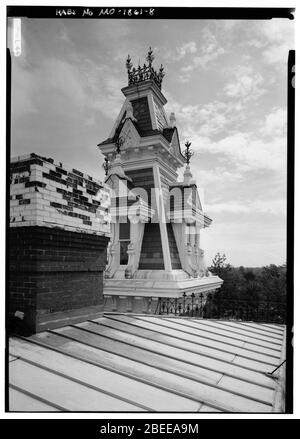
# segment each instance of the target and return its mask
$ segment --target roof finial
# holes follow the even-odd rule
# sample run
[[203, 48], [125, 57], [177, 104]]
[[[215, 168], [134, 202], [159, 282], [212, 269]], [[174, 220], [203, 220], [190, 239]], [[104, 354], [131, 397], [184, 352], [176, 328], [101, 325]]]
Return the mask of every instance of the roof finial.
[[163, 65], [161, 64], [158, 75], [160, 80], [162, 81], [163, 77], [165, 76], [164, 69]]
[[119, 155], [120, 153], [120, 151], [125, 139], [122, 136], [118, 138], [115, 143], [116, 149], [116, 154]]
[[126, 60], [126, 66], [128, 74], [129, 74], [131, 69], [133, 65], [132, 64], [130, 55], [128, 53], [128, 56]]
[[186, 148], [183, 153], [184, 156], [186, 160], [187, 165], [189, 165], [190, 161], [190, 159], [194, 154], [195, 153], [190, 150], [191, 142], [187, 141], [185, 144]]
[[151, 48], [151, 47], [150, 45], [149, 49], [146, 59], [148, 62], [149, 66], [151, 66], [153, 61], [155, 57], [154, 58], [153, 52]]
[[109, 161], [107, 157], [105, 157], [104, 160], [103, 166], [105, 173], [106, 177], [107, 176], [109, 168]]

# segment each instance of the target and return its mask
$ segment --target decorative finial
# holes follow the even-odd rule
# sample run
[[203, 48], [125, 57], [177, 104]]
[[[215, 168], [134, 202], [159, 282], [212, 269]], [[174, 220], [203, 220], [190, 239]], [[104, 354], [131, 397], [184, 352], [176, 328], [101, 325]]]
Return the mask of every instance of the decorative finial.
[[191, 142], [187, 141], [185, 144], [186, 148], [184, 152], [183, 153], [184, 156], [186, 160], [187, 165], [189, 165], [190, 161], [190, 158], [195, 154], [190, 150]]
[[149, 66], [151, 66], [153, 61], [155, 57], [154, 58], [153, 52], [150, 46], [149, 49], [146, 59], [148, 62]]
[[130, 55], [128, 53], [128, 56], [126, 60], [126, 64], [127, 72], [130, 73], [130, 71], [133, 65], [132, 64]]
[[160, 80], [162, 81], [163, 77], [165, 76], [164, 69], [163, 65], [161, 64], [158, 75]]
[[106, 177], [107, 176], [109, 167], [109, 161], [107, 157], [105, 157], [104, 160], [103, 166], [105, 173]]
[[116, 147], [116, 153], [119, 154], [120, 154], [121, 146], [122, 146], [124, 142], [124, 138], [123, 137], [119, 137], [115, 143]]

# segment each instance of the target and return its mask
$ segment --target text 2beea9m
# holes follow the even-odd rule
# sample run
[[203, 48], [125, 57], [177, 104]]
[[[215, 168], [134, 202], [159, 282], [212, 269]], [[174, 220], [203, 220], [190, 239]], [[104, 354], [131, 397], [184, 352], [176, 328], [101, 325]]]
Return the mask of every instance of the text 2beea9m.
[[199, 433], [198, 429], [199, 425], [197, 423], [193, 424], [187, 423], [145, 423], [143, 428], [138, 428], [133, 425], [114, 425], [108, 422], [108, 423], [100, 427], [99, 432], [102, 435], [111, 435], [115, 434], [119, 436], [121, 435], [125, 435], [130, 438], [135, 432], [139, 433], [140, 432], [144, 434], [144, 435], [149, 434], [153, 435], [154, 434], [197, 434]]

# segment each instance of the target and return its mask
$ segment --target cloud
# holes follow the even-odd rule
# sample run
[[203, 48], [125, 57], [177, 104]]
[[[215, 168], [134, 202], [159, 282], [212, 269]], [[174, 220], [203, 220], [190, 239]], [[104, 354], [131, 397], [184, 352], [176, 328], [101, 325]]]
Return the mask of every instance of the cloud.
[[286, 213], [286, 200], [284, 199], [267, 199], [262, 200], [256, 200], [254, 204], [253, 203], [253, 208], [254, 212], [265, 213], [273, 215], [285, 215]]
[[228, 202], [216, 203], [210, 205], [206, 203], [206, 211], [213, 213], [221, 213], [242, 214], [264, 214], [277, 215], [281, 216], [285, 213], [286, 205], [286, 200], [282, 199], [262, 199], [258, 200], [254, 200], [253, 202], [241, 202], [229, 200]]
[[12, 64], [12, 83], [13, 81], [11, 104], [12, 102], [12, 119], [17, 120], [23, 116], [24, 114], [37, 113], [38, 111], [37, 107], [34, 101], [35, 82], [34, 81], [31, 73], [26, 68], [21, 57], [13, 59]]
[[190, 80], [190, 75], [191, 77], [190, 73], [187, 73], [191, 70], [187, 71], [186, 71], [178, 76], [178, 80], [179, 82], [184, 84], [189, 82]]
[[[189, 139], [192, 143], [192, 149], [196, 152], [218, 160], [218, 166], [226, 164], [227, 168], [231, 167], [238, 168], [239, 172], [247, 172], [253, 170], [261, 170], [277, 172], [281, 175], [285, 172], [286, 160], [286, 110], [282, 107], [274, 107], [268, 114], [266, 108], [262, 114], [266, 116], [261, 120], [259, 110], [255, 107], [250, 111], [250, 103], [264, 91], [258, 88], [257, 82], [251, 80], [243, 83], [244, 89], [240, 90], [238, 81], [237, 89], [243, 97], [239, 99], [233, 97], [228, 102], [216, 100], [203, 105], [199, 104], [182, 106], [168, 94], [168, 98], [170, 111], [174, 111], [177, 116], [177, 125], [181, 139]], [[253, 70], [238, 68], [239, 71], [248, 73]]]
[[[202, 30], [201, 35], [201, 46], [200, 50], [199, 55], [193, 57], [189, 65], [181, 67], [180, 71], [181, 73], [178, 78], [180, 82], [184, 83], [189, 81], [192, 72], [196, 70], [203, 69], [207, 69], [211, 63], [217, 59], [226, 52], [215, 36], [207, 26]], [[189, 53], [195, 53], [196, 46], [189, 46], [193, 50]]]
[[[118, 73], [104, 64], [98, 66], [92, 61], [88, 59], [81, 60], [77, 63], [52, 57], [53, 58], [45, 58], [33, 69], [18, 61], [14, 61], [13, 76], [14, 86], [12, 90], [12, 110], [14, 118], [25, 116], [30, 112], [38, 112], [40, 105], [50, 108], [56, 100], [56, 112], [65, 111], [68, 107], [70, 110], [69, 117], [74, 110], [82, 112], [83, 123], [89, 125], [96, 118], [94, 113], [92, 118], [91, 112], [99, 112], [111, 119], [116, 118], [123, 99], [120, 89], [123, 84], [119, 77]], [[64, 102], [63, 106], [59, 106], [59, 102]]]
[[259, 49], [265, 46], [265, 41], [261, 41], [258, 39], [254, 39], [256, 38], [249, 40], [247, 44], [251, 47], [254, 47]]
[[265, 134], [271, 136], [282, 136], [286, 134], [287, 122], [287, 113], [285, 109], [283, 108], [275, 108], [272, 113], [266, 115], [265, 122], [263, 126], [260, 130], [262, 134]]
[[62, 95], [67, 99], [70, 99], [76, 107], [82, 107], [86, 105], [86, 93], [84, 89], [84, 84], [79, 70], [75, 66], [68, 62], [60, 59], [50, 58], [52, 59], [45, 59], [41, 65], [38, 72], [36, 73], [35, 78], [39, 78], [40, 84], [43, 82], [43, 86], [49, 90], [54, 91]]
[[289, 44], [285, 43], [277, 45], [272, 45], [266, 49], [263, 53], [264, 60], [269, 64], [278, 64], [282, 63], [286, 64], [288, 59], [288, 54], [291, 47]]
[[66, 27], [63, 23], [64, 22], [61, 22], [61, 26], [58, 32], [57, 37], [57, 38], [63, 42], [63, 44], [73, 45], [73, 43], [70, 37]]
[[221, 55], [225, 53], [225, 51], [223, 47], [215, 47], [213, 50], [211, 44], [209, 47], [203, 50], [204, 54], [201, 56], [194, 57], [193, 62], [194, 66], [196, 67], [200, 67], [203, 69], [207, 68], [209, 63], [215, 60]]
[[274, 18], [271, 20], [265, 21], [261, 24], [257, 24], [257, 29], [259, 28], [261, 34], [267, 42], [271, 43], [275, 42], [280, 43], [284, 41], [293, 41], [294, 37], [294, 25], [293, 21], [285, 19], [279, 19]]
[[86, 59], [82, 62], [81, 72], [82, 70], [82, 79], [86, 86], [88, 93], [88, 97], [87, 101], [91, 109], [99, 111], [107, 117], [113, 119], [117, 116], [124, 99], [120, 91], [124, 83], [120, 77], [119, 69], [115, 69], [104, 64], [99, 66], [90, 59]]
[[225, 129], [235, 131], [239, 128], [239, 124], [243, 122], [246, 116], [244, 103], [237, 101], [230, 101], [226, 102], [215, 100], [205, 104], [186, 105], [182, 106], [168, 93], [167, 95], [169, 112], [173, 111], [177, 116], [177, 125], [181, 135], [184, 137], [192, 137], [194, 138], [198, 136], [211, 137], [223, 134]]
[[213, 213], [220, 212], [228, 212], [237, 214], [250, 212], [249, 211], [249, 206], [246, 206], [237, 202], [231, 201], [230, 202], [222, 203], [206, 204], [206, 211], [209, 212]]
[[[218, 160], [227, 161], [227, 167], [231, 163], [238, 167], [241, 173], [254, 169], [270, 170], [283, 172], [285, 170], [286, 158], [286, 138], [283, 134], [285, 129], [281, 111], [276, 111], [269, 116], [261, 126], [259, 132], [233, 132], [230, 135], [230, 130], [224, 130], [229, 123], [235, 124], [234, 119], [238, 114], [232, 114], [232, 121], [230, 121], [230, 111], [226, 112], [224, 118], [221, 114], [221, 104], [214, 117], [213, 115], [215, 110], [208, 107], [203, 109], [197, 113], [197, 108], [190, 106], [184, 107], [182, 112], [178, 112], [180, 115], [180, 123], [184, 128], [181, 132], [181, 138], [188, 139], [192, 142], [192, 146], [193, 150], [202, 154], [217, 156]], [[213, 140], [212, 136], [224, 134], [219, 140]], [[276, 128], [272, 130], [272, 126], [277, 123]], [[225, 116], [229, 113], [228, 120]], [[195, 115], [194, 120], [191, 115]]]
[[265, 91], [261, 86], [263, 82], [263, 78], [260, 73], [257, 72], [251, 67], [240, 66], [227, 72], [227, 75], [233, 76], [233, 80], [226, 84], [224, 88], [224, 91], [227, 96], [231, 98], [240, 99], [247, 101], [256, 99], [260, 97]]
[[187, 66], [184, 66], [180, 69], [181, 73], [178, 78], [180, 82], [185, 83], [189, 81], [191, 76], [191, 72], [192, 72], [198, 69], [207, 69], [209, 65], [211, 62], [216, 60], [219, 56], [225, 54], [225, 50], [221, 47], [217, 47], [213, 52], [209, 52], [202, 54], [204, 55], [196, 56], [194, 57], [191, 64]]
[[269, 223], [267, 228], [263, 227], [261, 221], [261, 216], [248, 222], [244, 215], [242, 222], [236, 216], [231, 219], [230, 224], [226, 223], [219, 217], [213, 218], [213, 222], [211, 227], [205, 229], [201, 236], [201, 245], [205, 250], [206, 260], [208, 265], [217, 252], [225, 253], [227, 257], [227, 262], [236, 266], [242, 265], [256, 267], [266, 265], [270, 263], [281, 264], [285, 262], [286, 254], [286, 247], [285, 240], [281, 238], [285, 235], [285, 226], [284, 222], [279, 224]]
[[213, 143], [209, 138], [198, 138], [194, 143], [194, 145], [199, 145], [200, 150], [203, 152], [207, 152], [210, 154], [221, 155], [240, 168], [241, 171], [245, 172], [254, 169], [261, 169], [277, 171], [281, 171], [285, 170], [286, 158], [286, 137], [275, 137], [267, 141], [257, 137], [252, 133], [237, 133], [226, 137]]
[[266, 46], [262, 54], [264, 61], [268, 64], [287, 64], [288, 51], [293, 48], [294, 44], [294, 25], [293, 21], [284, 19], [273, 19], [266, 22], [262, 25], [257, 24], [256, 27], [259, 32], [260, 39], [262, 47]]
[[197, 180], [195, 181], [204, 182], [206, 186], [212, 184], [223, 183], [221, 184], [232, 182], [239, 182], [243, 180], [244, 176], [242, 173], [237, 170], [229, 169], [223, 166], [215, 166], [214, 169], [207, 169], [197, 170], [197, 164], [196, 157], [194, 157], [193, 162], [193, 169], [196, 169], [197, 172], [193, 171], [193, 177]]
[[197, 46], [195, 42], [194, 41], [190, 41], [190, 42], [184, 44], [179, 48], [177, 48], [177, 52], [178, 54], [177, 59], [179, 60], [183, 58], [188, 54], [196, 53], [197, 51]]

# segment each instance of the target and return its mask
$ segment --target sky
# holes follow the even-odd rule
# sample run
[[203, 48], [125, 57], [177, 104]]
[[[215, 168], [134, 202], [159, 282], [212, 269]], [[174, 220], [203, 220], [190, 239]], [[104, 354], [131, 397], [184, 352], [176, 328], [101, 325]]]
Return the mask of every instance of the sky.
[[[175, 113], [182, 149], [186, 140], [191, 141], [194, 154], [191, 161], [191, 170], [203, 195], [205, 212], [213, 219], [211, 226], [203, 231], [200, 245], [205, 251], [208, 266], [217, 252], [226, 254], [228, 262], [236, 266], [257, 266], [286, 263], [286, 144], [287, 64], [288, 50], [294, 48], [294, 21], [279, 19], [265, 21], [231, 20], [109, 20], [22, 19], [22, 53], [19, 57], [12, 56], [12, 156], [33, 152], [47, 156], [103, 180], [103, 158], [96, 145], [108, 137], [124, 100], [121, 88], [127, 85], [126, 58], [129, 53], [134, 65], [143, 64], [150, 45], [154, 49], [154, 66], [164, 65], [165, 73], [162, 90], [168, 101], [165, 111]], [[8, 44], [10, 45], [11, 23], [8, 24]]]

